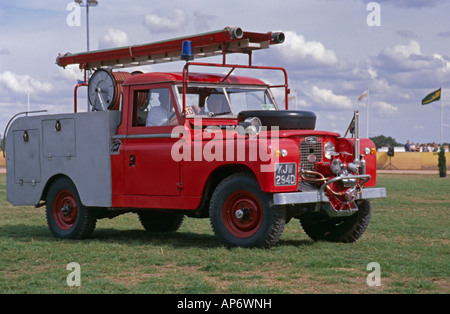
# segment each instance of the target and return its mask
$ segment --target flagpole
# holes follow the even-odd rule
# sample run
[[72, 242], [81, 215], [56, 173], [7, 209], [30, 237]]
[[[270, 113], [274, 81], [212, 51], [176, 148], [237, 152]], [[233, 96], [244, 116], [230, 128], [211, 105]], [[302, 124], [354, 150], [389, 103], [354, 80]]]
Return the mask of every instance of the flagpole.
[[369, 138], [369, 86], [367, 89], [367, 104], [366, 117], [367, 125], [366, 134], [366, 138]]
[[441, 86], [441, 93], [440, 97], [441, 107], [441, 118], [440, 135], [440, 145], [443, 145], [443, 86]]

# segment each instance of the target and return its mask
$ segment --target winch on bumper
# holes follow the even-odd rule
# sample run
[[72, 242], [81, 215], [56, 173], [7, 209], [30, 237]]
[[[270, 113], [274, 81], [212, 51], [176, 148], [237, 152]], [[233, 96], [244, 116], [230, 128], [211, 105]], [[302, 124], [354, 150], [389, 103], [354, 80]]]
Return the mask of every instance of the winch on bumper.
[[[366, 182], [370, 180], [371, 176], [367, 174], [364, 175], [348, 175], [335, 177], [326, 181], [319, 189], [317, 189], [307, 185], [302, 186], [300, 191], [296, 192], [278, 193], [273, 194], [273, 201], [275, 206], [284, 205], [311, 204], [315, 204], [314, 212], [324, 211], [330, 217], [336, 217], [349, 216], [355, 213], [359, 209], [355, 203], [356, 200], [364, 199], [385, 198], [386, 196], [386, 188], [366, 188], [360, 187]], [[332, 204], [329, 197], [325, 192], [326, 188], [332, 183], [339, 182], [346, 185], [350, 182], [355, 182], [361, 180], [360, 184], [350, 188], [344, 192], [344, 196], [350, 205], [348, 209], [336, 210]]]

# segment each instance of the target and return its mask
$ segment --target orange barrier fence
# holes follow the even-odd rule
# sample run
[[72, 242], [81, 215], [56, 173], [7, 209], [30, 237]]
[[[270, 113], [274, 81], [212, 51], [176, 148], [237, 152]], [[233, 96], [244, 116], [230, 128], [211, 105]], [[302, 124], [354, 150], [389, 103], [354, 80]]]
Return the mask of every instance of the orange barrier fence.
[[[387, 169], [410, 170], [438, 170], [438, 153], [432, 152], [395, 152], [393, 157], [389, 157], [387, 152], [377, 152], [377, 169]], [[450, 152], [445, 152], [447, 169], [450, 170]]]

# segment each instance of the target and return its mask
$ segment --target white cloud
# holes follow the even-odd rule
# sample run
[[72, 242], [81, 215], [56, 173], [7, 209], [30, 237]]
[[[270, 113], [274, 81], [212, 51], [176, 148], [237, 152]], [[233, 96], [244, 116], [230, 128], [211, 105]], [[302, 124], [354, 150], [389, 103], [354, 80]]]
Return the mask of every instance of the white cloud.
[[53, 90], [53, 85], [47, 82], [43, 82], [28, 75], [19, 75], [9, 71], [5, 71], [0, 74], [0, 85], [4, 85], [10, 90], [17, 93], [22, 93], [22, 94], [38, 92], [49, 92]]
[[375, 102], [373, 105], [378, 112], [378, 114], [382, 117], [391, 117], [398, 113], [398, 107], [390, 104], [383, 101], [378, 101], [380, 102]]
[[368, 69], [367, 70], [368, 73], [371, 79], [376, 79], [378, 75], [377, 71], [371, 66], [369, 65]]
[[72, 82], [72, 83], [77, 81], [78, 80], [83, 80], [84, 78], [84, 71], [80, 70], [78, 65], [69, 65], [64, 68], [60, 67], [58, 67], [55, 77], [57, 79], [64, 79]]
[[303, 35], [298, 35], [296, 32], [288, 31], [285, 32], [286, 40], [284, 44], [279, 46], [279, 50], [285, 60], [291, 63], [299, 62], [304, 63], [310, 61], [310, 62], [328, 65], [332, 65], [337, 63], [338, 59], [334, 51], [326, 49], [322, 43], [315, 41], [306, 41]]
[[442, 70], [443, 72], [447, 72], [450, 71], [450, 62], [446, 60], [445, 60], [443, 56], [439, 54], [433, 54], [433, 58], [440, 61], [442, 65]]
[[391, 48], [386, 48], [384, 51], [385, 54], [393, 58], [408, 58], [412, 55], [422, 55], [419, 43], [416, 41], [412, 40], [406, 45], [397, 45]]
[[326, 89], [321, 89], [316, 86], [313, 86], [308, 96], [321, 106], [322, 108], [337, 109], [348, 109], [353, 108], [352, 101], [348, 97], [334, 94], [332, 90]]
[[150, 32], [157, 33], [166, 33], [179, 31], [185, 28], [188, 20], [187, 16], [183, 11], [179, 9], [175, 9], [174, 13], [172, 18], [161, 16], [157, 14], [149, 14], [145, 15], [144, 24], [149, 28]]
[[[369, 68], [377, 74], [376, 79], [382, 78], [386, 81], [387, 85], [400, 87], [410, 90], [415, 90], [423, 88], [429, 88], [440, 85], [444, 82], [448, 80], [448, 73], [450, 70], [450, 61], [440, 54], [436, 53], [432, 55], [427, 55], [422, 53], [420, 45], [417, 41], [412, 40], [405, 44], [399, 44], [385, 49], [376, 56], [371, 58]], [[372, 79], [376, 78], [372, 75]]]
[[120, 30], [112, 28], [109, 28], [107, 34], [102, 37], [99, 41], [99, 49], [103, 49], [119, 47], [128, 45], [128, 34]]

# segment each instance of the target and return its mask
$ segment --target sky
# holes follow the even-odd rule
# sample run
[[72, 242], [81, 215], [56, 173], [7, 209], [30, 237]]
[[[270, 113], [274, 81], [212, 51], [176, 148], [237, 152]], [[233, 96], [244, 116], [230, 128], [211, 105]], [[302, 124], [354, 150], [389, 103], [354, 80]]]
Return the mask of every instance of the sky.
[[[285, 43], [253, 53], [253, 63], [257, 65], [282, 66], [288, 71], [290, 87], [292, 94], [290, 109], [313, 111], [317, 116], [317, 129], [344, 134], [355, 110], [360, 112], [361, 136], [391, 136], [399, 142], [439, 143], [441, 138], [441, 117], [443, 121], [443, 142], [450, 143], [450, 19], [450, 0], [381, 0], [377, 1], [357, 0], [230, 0], [226, 1], [208, 0], [167, 0], [163, 1], [141, 0], [98, 0], [99, 5], [89, 9], [90, 50], [147, 43], [222, 29], [227, 26], [240, 27], [245, 31], [259, 32], [282, 31], [286, 34]], [[54, 63], [59, 53], [86, 51], [86, 10], [82, 7], [77, 21], [75, 17], [72, 0], [2, 0], [0, 4], [0, 130], [2, 134], [10, 118], [16, 113], [31, 110], [45, 110], [49, 113], [72, 112], [74, 88], [78, 79], [82, 79], [84, 74], [75, 67], [60, 68]], [[144, 67], [146, 71], [180, 71], [184, 63], [175, 63]], [[440, 100], [422, 107], [421, 101], [426, 95], [442, 87], [442, 113]], [[279, 78], [272, 74], [255, 72], [259, 79], [275, 83]], [[81, 112], [87, 108], [86, 93], [80, 90], [79, 104]], [[240, 55], [227, 58], [230, 63], [245, 62]], [[357, 100], [368, 88], [370, 96]], [[282, 95], [276, 95], [279, 103], [283, 102]]]

